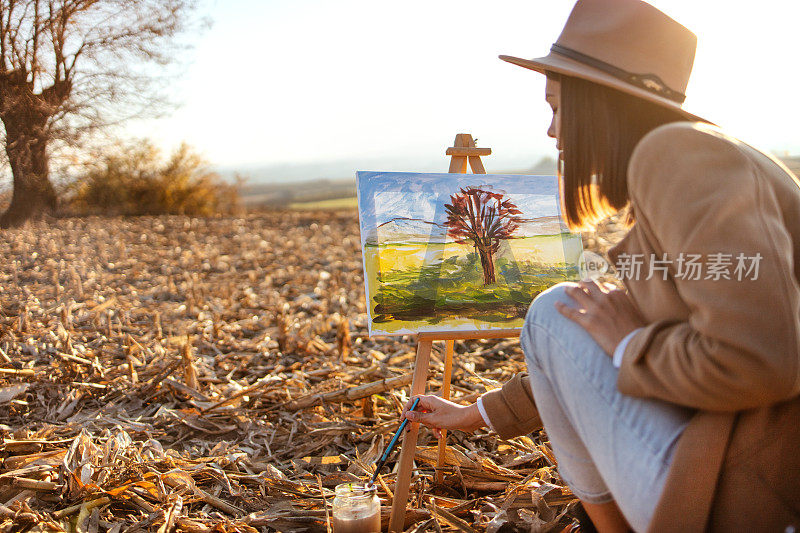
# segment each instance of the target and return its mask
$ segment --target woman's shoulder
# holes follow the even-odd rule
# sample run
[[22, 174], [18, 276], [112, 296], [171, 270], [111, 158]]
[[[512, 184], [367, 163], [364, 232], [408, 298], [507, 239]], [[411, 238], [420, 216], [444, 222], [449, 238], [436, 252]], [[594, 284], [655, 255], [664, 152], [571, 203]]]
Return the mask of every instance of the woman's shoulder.
[[657, 127], [645, 135], [636, 146], [631, 156], [628, 168], [628, 184], [629, 192], [636, 197], [637, 191], [645, 187], [652, 192], [668, 181], [672, 183], [685, 182], [685, 185], [696, 187], [698, 179], [706, 182], [717, 181], [736, 181], [732, 174], [737, 174], [745, 180], [747, 172], [740, 172], [750, 167], [750, 157], [746, 152], [744, 143], [716, 126], [700, 122], [675, 122]]
[[734, 167], [740, 170], [744, 167], [756, 168], [781, 180], [791, 175], [793, 181], [798, 181], [793, 173], [778, 159], [766, 151], [760, 149], [726, 132], [718, 126], [701, 122], [680, 121], [663, 125], [653, 129], [640, 140], [634, 149], [629, 162], [628, 171], [629, 188], [637, 176], [647, 176], [650, 180], [654, 174], [668, 173], [673, 174], [683, 171], [693, 175], [707, 167], [708, 172], [707, 179], [713, 179], [716, 175], [721, 179], [730, 179], [730, 172]]
[[717, 126], [702, 122], [679, 121], [662, 125], [648, 132], [637, 144], [632, 155], [632, 159], [668, 153], [672, 158], [679, 158], [682, 153], [692, 153], [710, 150], [726, 150], [739, 151], [746, 145], [742, 141], [727, 133]]

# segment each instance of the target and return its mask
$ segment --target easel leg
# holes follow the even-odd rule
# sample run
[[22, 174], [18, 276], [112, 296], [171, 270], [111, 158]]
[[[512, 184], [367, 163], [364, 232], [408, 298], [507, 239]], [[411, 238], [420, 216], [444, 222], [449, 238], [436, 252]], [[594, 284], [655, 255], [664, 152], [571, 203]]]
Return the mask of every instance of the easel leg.
[[[450, 400], [450, 388], [452, 376], [452, 371], [454, 347], [454, 340], [445, 340], [445, 351], [444, 372], [442, 386], [442, 399]], [[446, 461], [446, 442], [447, 430], [440, 430], [441, 436], [438, 443], [438, 460], [436, 476], [437, 483], [443, 483], [444, 472], [442, 470]]]
[[[403, 437], [395, 488], [389, 527], [389, 532], [402, 532], [404, 528], [405, 513], [407, 504], [413, 464], [419, 429], [419, 423], [411, 423], [410, 428]], [[432, 340], [418, 340], [416, 360], [411, 389], [411, 396], [424, 394], [426, 385], [432, 344]]]

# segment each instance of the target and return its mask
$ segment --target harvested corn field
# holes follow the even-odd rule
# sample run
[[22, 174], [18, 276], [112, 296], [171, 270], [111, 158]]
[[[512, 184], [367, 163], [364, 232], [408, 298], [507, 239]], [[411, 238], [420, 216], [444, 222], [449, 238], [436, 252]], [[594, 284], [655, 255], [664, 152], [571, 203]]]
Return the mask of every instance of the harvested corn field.
[[[259, 213], [240, 218], [159, 217], [62, 219], [2, 232], [0, 280], [0, 531], [188, 531], [328, 531], [334, 486], [345, 481], [366, 480], [400, 420], [414, 361], [414, 338], [368, 338], [357, 218], [353, 211]], [[422, 427], [406, 522], [409, 531], [559, 531], [572, 521], [566, 510], [574, 499], [560, 479], [545, 434], [504, 441], [487, 429], [471, 434], [451, 432], [443, 484], [435, 482], [436, 439]], [[455, 398], [467, 403], [525, 369], [517, 340], [457, 342], [453, 382]], [[388, 523], [394, 480], [394, 458], [378, 479], [384, 529]], [[442, 374], [442, 346], [436, 346], [428, 391], [438, 390]], [[599, 237], [586, 243], [595, 250], [608, 244]]]

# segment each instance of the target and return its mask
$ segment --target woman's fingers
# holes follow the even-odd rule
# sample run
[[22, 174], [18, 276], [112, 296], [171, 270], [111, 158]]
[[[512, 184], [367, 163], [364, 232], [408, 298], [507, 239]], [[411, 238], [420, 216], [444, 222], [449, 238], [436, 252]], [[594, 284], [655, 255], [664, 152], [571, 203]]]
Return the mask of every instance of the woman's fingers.
[[581, 286], [571, 286], [566, 289], [567, 295], [574, 300], [577, 306], [570, 306], [563, 302], [556, 302], [556, 306], [562, 315], [566, 316], [584, 326], [589, 319], [600, 310], [603, 304], [602, 299], [607, 296], [601, 293], [597, 297], [597, 293], [589, 294], [588, 290]]
[[[431, 428], [434, 435], [437, 439], [441, 438], [441, 433], [438, 425], [440, 422], [439, 417], [436, 412], [424, 412], [416, 410], [414, 411], [409, 411], [406, 416], [411, 421], [416, 422]], [[407, 431], [411, 429], [410, 424], [406, 429]]]
[[609, 308], [615, 305], [612, 299], [613, 293], [606, 290], [593, 280], [579, 282], [578, 286], [571, 286], [567, 287], [566, 292], [577, 304], [582, 311], [584, 316], [579, 318], [586, 318], [585, 315], [591, 316], [598, 313], [607, 313]]
[[574, 321], [585, 328], [587, 326], [586, 319], [586, 313], [584, 310], [572, 307], [560, 301], [556, 301], [555, 304], [556, 309], [563, 315], [568, 318]]
[[[413, 412], [409, 410], [414, 401], [414, 397], [407, 403], [403, 415], [407, 419], [412, 422], [419, 423], [431, 427], [436, 431], [434, 419], [437, 418], [435, 403], [440, 398], [433, 396], [419, 396], [419, 403]], [[406, 431], [411, 431], [411, 425], [406, 425]]]
[[411, 397], [405, 404], [402, 411], [401, 418], [403, 418], [407, 412], [411, 409], [411, 407], [413, 404], [416, 397]]
[[415, 409], [415, 411], [423, 410], [431, 408], [431, 398], [435, 399], [435, 397], [428, 395], [417, 395], [411, 397], [404, 406], [403, 410], [403, 414], [410, 412], [410, 410], [415, 401], [415, 400], [419, 399], [418, 405]]
[[585, 291], [592, 296], [597, 297], [607, 292], [604, 287], [598, 284], [596, 280], [592, 279], [587, 280], [583, 280], [578, 283]]
[[568, 286], [566, 290], [567, 295], [571, 297], [578, 305], [584, 309], [591, 306], [593, 302], [592, 296], [581, 286]]
[[616, 286], [613, 284], [609, 282], [603, 282], [601, 286], [601, 289], [609, 293], [613, 291], [619, 291], [620, 289]]
[[[432, 412], [435, 408], [434, 404], [438, 398], [434, 396], [419, 395], [411, 398], [405, 405], [400, 419], [407, 418], [411, 421], [416, 422], [422, 422], [420, 415], [426, 414], [426, 412]], [[420, 401], [414, 411], [410, 410], [416, 398]]]
[[415, 411], [406, 413], [406, 416], [410, 421], [420, 423], [426, 425], [431, 425], [432, 421], [435, 416], [435, 412], [423, 412], [416, 410]]
[[562, 315], [584, 328], [610, 357], [620, 341], [632, 330], [647, 323], [625, 291], [615, 287], [601, 286], [594, 281], [582, 282], [578, 286], [570, 285], [565, 289], [566, 293], [577, 304], [572, 306], [562, 301], [555, 301], [555, 307]]

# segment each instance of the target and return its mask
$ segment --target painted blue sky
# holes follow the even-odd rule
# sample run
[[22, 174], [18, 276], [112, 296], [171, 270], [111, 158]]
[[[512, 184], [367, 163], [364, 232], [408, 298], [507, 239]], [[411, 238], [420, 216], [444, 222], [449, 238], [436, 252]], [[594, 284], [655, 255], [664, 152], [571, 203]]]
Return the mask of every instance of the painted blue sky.
[[375, 228], [395, 218], [413, 218], [441, 224], [447, 219], [443, 206], [461, 187], [478, 186], [505, 193], [521, 209], [525, 218], [534, 218], [559, 215], [557, 177], [550, 176], [426, 173], [371, 172], [358, 172], [357, 177], [361, 223], [364, 230]]

